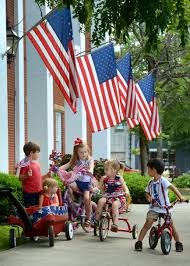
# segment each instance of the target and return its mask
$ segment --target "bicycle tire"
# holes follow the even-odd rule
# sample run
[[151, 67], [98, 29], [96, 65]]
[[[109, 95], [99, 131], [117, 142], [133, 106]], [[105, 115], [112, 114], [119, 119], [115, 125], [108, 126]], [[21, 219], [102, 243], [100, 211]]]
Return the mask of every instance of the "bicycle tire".
[[150, 231], [149, 236], [149, 245], [151, 249], [155, 249], [158, 243], [158, 231], [157, 227], [153, 226]]
[[171, 242], [170, 233], [167, 231], [163, 231], [161, 235], [161, 249], [164, 255], [168, 255], [170, 253], [171, 247]]
[[100, 241], [104, 241], [107, 237], [109, 229], [110, 218], [107, 216], [103, 217], [102, 217], [99, 223], [99, 235]]

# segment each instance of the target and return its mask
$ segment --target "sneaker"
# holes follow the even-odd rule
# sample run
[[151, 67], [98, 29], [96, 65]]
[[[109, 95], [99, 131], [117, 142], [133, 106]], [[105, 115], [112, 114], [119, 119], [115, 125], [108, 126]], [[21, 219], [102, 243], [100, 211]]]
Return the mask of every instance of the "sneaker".
[[180, 242], [176, 242], [175, 245], [176, 248], [176, 252], [182, 252], [183, 250], [183, 244]]
[[142, 251], [142, 241], [137, 241], [135, 244], [135, 250], [138, 251]]

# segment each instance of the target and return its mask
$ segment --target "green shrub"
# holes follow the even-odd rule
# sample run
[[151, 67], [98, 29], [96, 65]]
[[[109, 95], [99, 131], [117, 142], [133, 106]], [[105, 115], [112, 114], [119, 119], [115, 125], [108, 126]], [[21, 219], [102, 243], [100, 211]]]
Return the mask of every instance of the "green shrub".
[[[145, 189], [149, 183], [150, 177], [146, 176], [141, 176], [140, 173], [124, 173], [124, 179], [128, 187], [132, 198], [132, 202], [135, 203], [147, 203], [145, 196]], [[170, 202], [171, 202], [176, 199], [175, 194], [171, 191], [169, 191], [169, 196]]]
[[[0, 173], [0, 185], [6, 187], [11, 188], [13, 189], [13, 193], [18, 200], [22, 203], [23, 203], [23, 199], [21, 182], [19, 180], [16, 176], [3, 173]], [[0, 222], [4, 221], [12, 212], [14, 208], [15, 207], [11, 204], [9, 199], [7, 198], [1, 197], [1, 194], [0, 197]]]
[[187, 175], [178, 176], [178, 177], [174, 179], [173, 183], [176, 187], [181, 188], [190, 188], [190, 175], [186, 174]]
[[146, 176], [142, 176], [138, 173], [124, 173], [123, 177], [128, 187], [132, 198], [132, 202], [135, 203], [147, 203], [145, 196], [145, 189], [150, 179], [150, 177]]

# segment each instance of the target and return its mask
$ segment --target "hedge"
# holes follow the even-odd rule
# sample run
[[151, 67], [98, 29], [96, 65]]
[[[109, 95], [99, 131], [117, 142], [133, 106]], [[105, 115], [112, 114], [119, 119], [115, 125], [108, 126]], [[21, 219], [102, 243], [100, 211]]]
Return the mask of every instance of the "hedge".
[[[142, 176], [138, 173], [124, 173], [123, 177], [128, 187], [132, 198], [132, 202], [135, 203], [147, 203], [145, 196], [145, 189], [149, 182], [150, 178], [149, 176]], [[175, 194], [171, 191], [169, 191], [169, 197], [170, 201], [176, 200], [175, 199]]]
[[190, 175], [186, 174], [185, 175], [179, 176], [173, 180], [173, 183], [176, 187], [181, 188], [190, 188]]
[[[16, 176], [3, 173], [0, 173], [0, 185], [13, 189], [13, 193], [21, 203], [23, 203], [22, 188], [21, 183], [18, 178]], [[4, 222], [9, 215], [13, 212], [14, 206], [11, 204], [9, 199], [7, 198], [1, 197], [1, 194], [0, 197], [0, 222]]]

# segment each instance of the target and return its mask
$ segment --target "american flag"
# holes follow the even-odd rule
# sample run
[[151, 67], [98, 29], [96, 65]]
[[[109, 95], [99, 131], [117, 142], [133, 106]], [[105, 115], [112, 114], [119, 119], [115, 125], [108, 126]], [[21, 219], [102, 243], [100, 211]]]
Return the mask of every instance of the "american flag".
[[118, 87], [117, 76], [116, 64], [114, 50], [112, 43], [91, 53], [91, 54], [80, 57], [77, 58], [78, 81], [81, 94], [87, 114], [89, 122], [92, 132], [103, 130], [118, 124], [121, 122], [120, 111], [120, 104]]
[[76, 112], [76, 100], [79, 96], [78, 93], [77, 84], [76, 65], [73, 46], [72, 27], [71, 16], [69, 8], [65, 8], [61, 9], [57, 9], [50, 14], [45, 21], [43, 21], [26, 34], [31, 41], [41, 57], [52, 76], [55, 81], [62, 92], [67, 102], [70, 106], [73, 111]]
[[151, 73], [143, 79], [139, 81], [136, 85], [136, 90], [138, 106], [139, 116], [139, 121], [142, 128], [146, 137], [149, 141], [157, 137], [160, 133], [160, 125], [159, 118], [157, 101], [155, 95], [154, 82], [155, 84], [154, 78], [152, 73]]
[[121, 112], [121, 116], [122, 120], [126, 119], [130, 128], [131, 128], [135, 127], [138, 123], [138, 111], [136, 97], [136, 89], [135, 84], [133, 80], [131, 62], [131, 57], [130, 53], [127, 53], [124, 57], [119, 60], [118, 60], [117, 64], [118, 80], [119, 92], [120, 98]]

